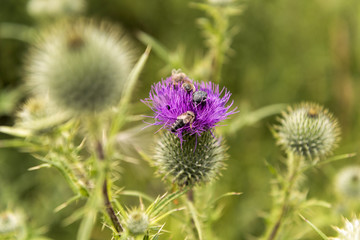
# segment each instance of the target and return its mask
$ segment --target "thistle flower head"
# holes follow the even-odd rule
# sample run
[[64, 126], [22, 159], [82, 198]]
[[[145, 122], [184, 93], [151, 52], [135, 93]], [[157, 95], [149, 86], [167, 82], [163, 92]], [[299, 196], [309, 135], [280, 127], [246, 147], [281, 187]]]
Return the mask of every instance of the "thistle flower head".
[[206, 131], [200, 136], [187, 134], [183, 136], [183, 142], [173, 134], [169, 132], [165, 132], [159, 140], [155, 149], [156, 153], [154, 157], [154, 164], [158, 169], [158, 173], [178, 185], [181, 186], [191, 185], [208, 182], [217, 178], [221, 169], [225, 167], [223, 162], [227, 157], [225, 144], [221, 140], [214, 137], [210, 131]]
[[334, 238], [330, 238], [330, 239], [335, 240], [356, 240], [360, 239], [360, 219], [355, 218], [351, 221], [350, 221], [347, 219], [345, 219], [345, 224], [343, 228], [334, 227], [336, 228], [334, 229], [338, 232], [338, 236]]
[[27, 78], [29, 85], [35, 93], [41, 96], [48, 95], [51, 102], [55, 105], [74, 114], [90, 113], [104, 110], [104, 109], [117, 103], [120, 99], [123, 87], [130, 71], [132, 58], [130, 56], [126, 41], [120, 37], [119, 32], [113, 27], [108, 24], [104, 24], [98, 25], [92, 22], [84, 20], [78, 20], [73, 22], [67, 21], [54, 26], [47, 32], [43, 35], [41, 40], [36, 44], [27, 60]]
[[331, 153], [338, 143], [340, 131], [338, 126], [338, 122], [328, 110], [319, 105], [312, 103], [302, 103], [288, 110], [282, 117], [280, 120], [280, 125], [275, 126], [276, 131], [277, 143], [286, 151], [290, 151], [297, 155], [304, 156], [311, 159], [325, 156]]
[[345, 198], [355, 198], [359, 199], [360, 197], [360, 166], [349, 166], [344, 168], [336, 175], [335, 186], [336, 190], [339, 194], [339, 195], [344, 197]]
[[128, 218], [126, 222], [127, 229], [129, 230], [131, 234], [136, 235], [140, 234], [144, 234], [147, 230], [149, 226], [149, 216], [143, 211], [138, 209], [134, 209], [128, 213]]
[[183, 73], [173, 72], [172, 76], [153, 85], [148, 98], [142, 101], [146, 104], [154, 111], [154, 116], [155, 122], [151, 125], [163, 125], [164, 128], [172, 132], [182, 140], [184, 134], [196, 135], [200, 136], [202, 133], [212, 129], [222, 121], [226, 119], [229, 115], [234, 114], [236, 109], [230, 110], [233, 102], [228, 104], [231, 94], [225, 87], [220, 92], [219, 85], [209, 82], [194, 82]]

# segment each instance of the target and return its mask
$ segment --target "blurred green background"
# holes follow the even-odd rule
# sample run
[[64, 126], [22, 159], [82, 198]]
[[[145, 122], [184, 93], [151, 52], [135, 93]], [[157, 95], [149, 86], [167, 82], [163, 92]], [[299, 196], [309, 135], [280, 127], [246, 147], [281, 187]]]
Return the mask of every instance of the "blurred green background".
[[[241, 110], [234, 118], [245, 116], [248, 112], [271, 104], [282, 103], [291, 104], [303, 101], [315, 101], [325, 106], [338, 117], [342, 130], [342, 141], [335, 153], [358, 152], [360, 133], [359, 77], [360, 71], [360, 0], [342, 0], [249, 0], [241, 2], [245, 8], [240, 16], [232, 18], [232, 23], [241, 31], [235, 36], [232, 46], [233, 52], [228, 56], [223, 69], [221, 86], [226, 86], [233, 94], [234, 103]], [[215, 185], [218, 195], [230, 191], [244, 192], [240, 197], [231, 197], [223, 200], [225, 205], [223, 215], [213, 228], [220, 239], [249, 239], [253, 236], [260, 236], [265, 227], [261, 215], [268, 210], [271, 204], [270, 190], [272, 177], [266, 166], [265, 161], [282, 168], [283, 155], [276, 145], [268, 127], [277, 121], [274, 116], [230, 134], [228, 140], [230, 158], [227, 162], [228, 167]], [[27, 169], [39, 163], [28, 155], [12, 149], [0, 149], [0, 210], [21, 208], [31, 225], [48, 227], [46, 236], [55, 239], [74, 239], [78, 225], [63, 226], [63, 221], [77, 206], [72, 206], [56, 214], [52, 210], [71, 196], [71, 191], [56, 170], [50, 169], [29, 172]], [[195, 52], [205, 51], [204, 39], [196, 24], [196, 19], [205, 16], [203, 12], [189, 6], [191, 1], [185, 0], [88, 0], [85, 16], [102, 19], [121, 25], [132, 38], [139, 54], [146, 48], [136, 37], [138, 32], [142, 31], [152, 36], [173, 52], [181, 45], [185, 47], [186, 57], [191, 62]], [[21, 87], [23, 83], [22, 72], [29, 43], [3, 37], [0, 31], [0, 125], [12, 125], [15, 112], [28, 94]], [[334, 203], [334, 208], [320, 211], [339, 219], [309, 215], [320, 228], [331, 235], [335, 232], [329, 226], [341, 223], [340, 215], [351, 216], [349, 211], [341, 210], [341, 203], [333, 188], [334, 175], [342, 166], [359, 163], [359, 158], [350, 159], [330, 164], [307, 172], [309, 191], [307, 195]], [[163, 193], [163, 186], [145, 161], [139, 161], [138, 165], [124, 163], [121, 182], [128, 189], [143, 191], [153, 196]], [[139, 102], [139, 112], [146, 114], [150, 111], [138, 100], [147, 97], [151, 84], [169, 75], [160, 70], [166, 65], [153, 51], [139, 80], [133, 102]], [[27, 0], [0, 0], [0, 23], [14, 23], [37, 27], [42, 26], [26, 12]], [[100, 227], [94, 230], [93, 239], [108, 239], [106, 231], [101, 233]], [[309, 232], [307, 239], [322, 239], [305, 226]], [[128, 198], [128, 204], [137, 204], [137, 198]]]

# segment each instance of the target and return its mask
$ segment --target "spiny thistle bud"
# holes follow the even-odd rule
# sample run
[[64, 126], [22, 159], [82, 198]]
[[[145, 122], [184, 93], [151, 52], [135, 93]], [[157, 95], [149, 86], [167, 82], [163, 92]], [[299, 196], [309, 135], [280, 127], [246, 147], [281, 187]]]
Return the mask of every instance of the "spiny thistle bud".
[[280, 121], [280, 125], [275, 126], [277, 142], [285, 151], [290, 151], [297, 155], [306, 157], [311, 159], [325, 156], [331, 153], [336, 146], [339, 140], [340, 129], [339, 129], [337, 120], [333, 116], [328, 110], [319, 105], [312, 103], [303, 103], [292, 108], [290, 107], [288, 111], [284, 113]]
[[360, 166], [350, 166], [342, 169], [336, 176], [335, 184], [336, 190], [339, 194], [339, 195], [344, 197], [345, 198], [360, 198]]
[[148, 215], [144, 212], [140, 210], [136, 209], [135, 209], [128, 213], [128, 218], [126, 222], [127, 229], [128, 229], [131, 234], [135, 235], [144, 234], [147, 230], [149, 226], [149, 219]]
[[20, 128], [29, 130], [38, 134], [41, 133], [45, 133], [52, 129], [69, 118], [67, 115], [61, 112], [57, 112], [48, 105], [48, 99], [45, 97], [42, 98], [38, 97], [28, 99], [17, 113], [15, 121], [15, 126]]
[[183, 141], [170, 132], [165, 132], [159, 140], [155, 149], [156, 153], [154, 157], [154, 165], [158, 167], [158, 173], [166, 178], [170, 178], [173, 182], [180, 186], [193, 185], [199, 183], [208, 182], [218, 177], [220, 170], [225, 167], [223, 162], [227, 157], [226, 148], [221, 140], [213, 137], [211, 132], [207, 131], [200, 136], [187, 134], [183, 136]]
[[124, 84], [131, 69], [131, 60], [127, 44], [124, 38], [120, 38], [119, 31], [108, 24], [97, 25], [92, 22], [83, 20], [78, 20], [74, 22], [69, 21], [60, 23], [49, 30], [36, 45], [33, 49], [28, 59], [27, 66], [27, 79], [34, 92], [42, 96], [48, 94], [50, 101], [55, 105], [74, 114], [90, 113], [101, 111], [117, 103], [120, 99]]
[[47, 110], [48, 110], [46, 106], [46, 99], [35, 98], [31, 98], [26, 101], [24, 105], [22, 106], [21, 111], [17, 112], [16, 126], [17, 125], [28, 125], [29, 122], [32, 122], [45, 117], [49, 114]]
[[43, 19], [56, 18], [64, 16], [68, 16], [78, 14], [84, 11], [85, 5], [85, 0], [30, 0], [27, 5], [27, 10], [30, 16], [39, 19]]
[[338, 233], [338, 236], [334, 238], [329, 238], [332, 240], [356, 240], [360, 239], [360, 219], [354, 218], [351, 222], [347, 219], [345, 219], [345, 226], [342, 228], [335, 227], [335, 229]]
[[23, 221], [23, 217], [20, 213], [16, 212], [6, 211], [1, 213], [0, 214], [0, 236], [1, 238], [1, 234], [5, 234], [16, 231], [17, 230], [24, 224]]

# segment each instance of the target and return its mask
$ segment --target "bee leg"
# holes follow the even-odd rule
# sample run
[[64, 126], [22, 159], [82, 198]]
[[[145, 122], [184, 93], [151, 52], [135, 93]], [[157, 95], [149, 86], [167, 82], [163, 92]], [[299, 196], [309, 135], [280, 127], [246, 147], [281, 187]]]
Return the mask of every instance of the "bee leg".
[[191, 129], [192, 129], [192, 125], [193, 121], [189, 121], [191, 122], [189, 124]]

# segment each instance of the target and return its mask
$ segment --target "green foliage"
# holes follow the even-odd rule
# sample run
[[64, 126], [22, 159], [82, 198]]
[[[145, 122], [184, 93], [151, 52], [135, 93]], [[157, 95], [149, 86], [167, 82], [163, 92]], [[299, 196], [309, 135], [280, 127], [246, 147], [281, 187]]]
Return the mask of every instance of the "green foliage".
[[[118, 239], [116, 221], [110, 217], [104, 204], [103, 185], [105, 181], [110, 202], [124, 231], [123, 239], [230, 239], [243, 240], [264, 237], [281, 218], [281, 223], [276, 236], [277, 240], [300, 239], [304, 240], [323, 239], [339, 234], [331, 226], [346, 230], [352, 221], [341, 221], [342, 215], [349, 219], [360, 211], [359, 200], [342, 197], [335, 181], [341, 167], [359, 162], [355, 154], [343, 154], [358, 151], [360, 132], [359, 90], [360, 56], [359, 1], [321, 1], [260, 0], [248, 1], [171, 1], [89, 0], [86, 7], [73, 11], [66, 11], [41, 16], [28, 11], [30, 1], [3, 1], [0, 10], [0, 111], [1, 116], [0, 167], [0, 212], [21, 213], [23, 228], [11, 235], [1, 235], [0, 239], [15, 239], [13, 234], [26, 233], [22, 239], [90, 239]], [[20, 107], [29, 92], [23, 91], [23, 71], [28, 50], [35, 42], [36, 33], [63, 18], [75, 18], [81, 14], [100, 20], [105, 19], [117, 25], [121, 24], [126, 32], [140, 43], [134, 41], [135, 48], [144, 50], [144, 44], [150, 46], [140, 59], [122, 88], [119, 104], [93, 119], [72, 119], [65, 113], [49, 107], [46, 95], [29, 99]], [[229, 150], [228, 168], [222, 171], [223, 176], [211, 184], [188, 189], [170, 188], [154, 177], [153, 170], [141, 158], [151, 161], [160, 134], [152, 135], [157, 129], [151, 128], [140, 131], [145, 125], [139, 122], [147, 112], [138, 100], [147, 96], [150, 85], [179, 68], [196, 80], [215, 81], [230, 90], [240, 113], [215, 131], [226, 139]], [[295, 175], [296, 161], [289, 161], [289, 156], [277, 149], [269, 129], [276, 121], [273, 115], [283, 111], [285, 105], [304, 101], [317, 102], [327, 107], [337, 117], [343, 133], [336, 155], [306, 164], [300, 161], [300, 170]], [[127, 215], [134, 208], [149, 216], [148, 233], [131, 236], [126, 226]], [[229, 195], [234, 191], [243, 191], [242, 197], [218, 198]], [[133, 196], [148, 201], [149, 205], [135, 200]], [[34, 102], [42, 103], [39, 109], [33, 107]], [[56, 71], [70, 75], [62, 67]], [[283, 205], [287, 209], [280, 219]], [[106, 159], [100, 160], [102, 151]]]

